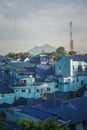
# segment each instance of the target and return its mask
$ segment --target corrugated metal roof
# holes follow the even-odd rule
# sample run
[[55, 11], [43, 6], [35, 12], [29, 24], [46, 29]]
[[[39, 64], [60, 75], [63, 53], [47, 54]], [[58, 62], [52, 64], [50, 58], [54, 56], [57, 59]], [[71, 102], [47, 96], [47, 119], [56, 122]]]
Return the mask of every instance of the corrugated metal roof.
[[1, 94], [13, 93], [13, 90], [9, 87], [7, 83], [4, 83], [0, 82], [0, 94]]
[[33, 57], [30, 59], [30, 63], [37, 64], [39, 64], [43, 62], [43, 63], [46, 62], [47, 62], [48, 64], [49, 60], [46, 55], [42, 55], [40, 54], [38, 55], [37, 55]]
[[19, 70], [24, 69], [24, 67], [32, 67], [29, 62], [9, 62], [9, 65], [15, 68], [16, 69], [21, 69]]
[[69, 59], [73, 59], [75, 61], [86, 61], [87, 63], [87, 55], [67, 55], [69, 56], [65, 56], [69, 58]]
[[28, 105], [27, 104], [25, 108], [24, 106], [20, 106], [12, 109], [14, 109], [14, 111], [19, 110], [19, 112], [24, 114], [27, 115], [31, 116], [40, 120], [44, 120], [48, 118], [52, 118], [55, 116], [53, 114], [39, 109], [33, 108], [35, 107], [31, 107]]
[[59, 62], [63, 57], [64, 59], [64, 57], [69, 59], [70, 61], [72, 59], [74, 61], [83, 61], [87, 62], [87, 55], [65, 55], [67, 56], [63, 56], [59, 58], [58, 59]]
[[70, 105], [71, 104], [77, 109], [83, 113], [86, 113], [87, 115], [87, 97], [82, 97], [80, 98], [69, 100]]
[[0, 55], [0, 61], [6, 62], [4, 63], [10, 62], [10, 60]]
[[[40, 103], [38, 100], [38, 103], [34, 105], [33, 103], [33, 106], [29, 104], [30, 105], [26, 105], [26, 107], [24, 106], [15, 107], [14, 110], [15, 112], [16, 108], [19, 109], [19, 112], [25, 114], [25, 115], [29, 115], [38, 119], [43, 120], [47, 119], [48, 118], [55, 118], [55, 117], [59, 118], [63, 121], [65, 122], [69, 121], [70, 124], [73, 124], [78, 123], [84, 120], [87, 120], [87, 96], [86, 98], [82, 98], [73, 100], [70, 100], [68, 104], [67, 102], [67, 104], [62, 106], [58, 105], [55, 105], [55, 103], [53, 99], [49, 100], [45, 102], [40, 101]], [[58, 104], [59, 102], [57, 101], [56, 103]], [[54, 106], [53, 104], [54, 102]], [[84, 108], [85, 106], [85, 110]]]

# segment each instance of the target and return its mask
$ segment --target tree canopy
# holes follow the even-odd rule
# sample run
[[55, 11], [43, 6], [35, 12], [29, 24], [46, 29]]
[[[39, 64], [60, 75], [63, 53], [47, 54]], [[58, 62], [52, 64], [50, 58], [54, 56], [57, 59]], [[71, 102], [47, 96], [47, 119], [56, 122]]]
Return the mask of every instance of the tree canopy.
[[26, 52], [22, 53], [24, 52], [16, 53], [11, 52], [7, 54], [6, 53], [5, 57], [10, 58], [16, 59], [20, 58], [21, 60], [21, 57], [24, 57], [22, 56], [30, 58], [32, 56], [28, 53]]
[[48, 119], [42, 122], [36, 122], [32, 120], [27, 119], [23, 118], [25, 119], [21, 119], [18, 123], [18, 125], [21, 129], [22, 130], [65, 130], [66, 127], [58, 124], [55, 120], [51, 119]]
[[75, 55], [77, 53], [75, 51], [71, 51], [67, 53], [70, 55]]
[[[65, 48], [60, 46], [60, 47], [56, 49], [56, 51], [48, 53], [49, 52], [46, 52], [42, 51], [42, 53], [47, 55], [48, 57], [53, 59], [56, 60], [62, 56], [63, 56], [67, 55], [67, 50], [66, 52]], [[11, 52], [6, 55], [4, 56], [7, 57], [15, 59], [21, 58], [20, 59], [20, 61], [22, 57], [26, 57], [31, 58], [32, 55], [27, 52], [22, 53], [24, 52], [17, 53], [13, 53]], [[71, 51], [69, 52], [68, 53], [69, 55], [73, 55], [77, 53], [75, 51]]]
[[49, 119], [45, 120], [43, 123], [42, 121], [41, 127], [40, 125], [41, 130], [65, 130], [65, 126], [62, 126], [57, 123], [54, 119]]
[[21, 129], [22, 130], [38, 130], [39, 128], [39, 124], [36, 122], [35, 121], [24, 118], [25, 119], [21, 119], [18, 123], [18, 125]]
[[6, 130], [5, 126], [6, 124], [6, 119], [4, 118], [0, 118], [0, 130]]
[[53, 59], [56, 60], [60, 57], [63, 56], [67, 55], [67, 53], [64, 47], [60, 47], [56, 49], [56, 52], [46, 53], [48, 57]]

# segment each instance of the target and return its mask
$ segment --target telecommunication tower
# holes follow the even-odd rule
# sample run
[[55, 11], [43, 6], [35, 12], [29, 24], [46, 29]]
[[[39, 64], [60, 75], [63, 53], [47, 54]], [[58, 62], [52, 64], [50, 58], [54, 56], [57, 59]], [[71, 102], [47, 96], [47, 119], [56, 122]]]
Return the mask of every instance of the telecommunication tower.
[[14, 23], [15, 25], [14, 24], [14, 29], [15, 41], [15, 47], [16, 45], [17, 40], [16, 31], [16, 15], [15, 17], [14, 21], [15, 19]]
[[72, 35], [72, 21], [70, 21], [70, 51], [74, 51], [74, 47]]

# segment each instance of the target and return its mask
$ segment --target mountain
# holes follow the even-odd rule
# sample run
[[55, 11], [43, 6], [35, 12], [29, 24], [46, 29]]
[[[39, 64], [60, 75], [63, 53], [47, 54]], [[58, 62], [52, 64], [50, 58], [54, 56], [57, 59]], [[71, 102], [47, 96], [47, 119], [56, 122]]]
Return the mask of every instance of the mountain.
[[40, 46], [36, 46], [32, 48], [28, 51], [30, 54], [35, 55], [42, 53], [42, 51], [45, 52], [51, 52], [56, 51], [56, 48], [48, 44], [47, 44]]

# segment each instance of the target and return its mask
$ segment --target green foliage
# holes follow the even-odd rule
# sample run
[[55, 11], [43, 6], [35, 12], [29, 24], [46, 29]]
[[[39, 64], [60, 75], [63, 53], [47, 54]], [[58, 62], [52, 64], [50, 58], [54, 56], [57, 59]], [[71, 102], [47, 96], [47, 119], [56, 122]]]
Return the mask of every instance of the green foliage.
[[71, 51], [67, 53], [70, 55], [75, 55], [77, 53], [75, 51]]
[[36, 122], [32, 120], [27, 119], [23, 118], [25, 119], [21, 119], [18, 123], [18, 125], [21, 129], [22, 130], [38, 130], [39, 128], [39, 124]]
[[0, 130], [6, 130], [5, 126], [6, 122], [6, 119], [4, 118], [0, 118]]
[[63, 54], [65, 54], [66, 53], [64, 47], [60, 47], [56, 49], [56, 52]]
[[65, 127], [64, 126], [60, 126], [55, 120], [51, 119], [49, 119], [45, 120], [43, 123], [42, 121], [41, 127], [40, 125], [41, 130], [65, 130]]
[[66, 51], [65, 51], [64, 47], [60, 47], [56, 49], [56, 55], [58, 59], [59, 57], [67, 55]]
[[59, 57], [67, 55], [67, 52], [66, 52], [64, 47], [60, 47], [56, 49], [56, 52], [47, 53], [43, 53], [45, 54], [50, 58], [55, 59], [53, 60], [57, 60]]
[[56, 121], [52, 119], [48, 119], [42, 122], [36, 122], [32, 120], [27, 119], [23, 118], [25, 119], [21, 119], [18, 123], [18, 125], [21, 129], [22, 130], [65, 130], [66, 127], [64, 126], [60, 126]]
[[[67, 54], [64, 47], [61, 47], [57, 48], [55, 52], [48, 53], [48, 52], [45, 53], [43, 49], [42, 52], [42, 53], [47, 55], [49, 59], [50, 58], [54, 58], [52, 59], [57, 60], [58, 58]], [[11, 52], [6, 55], [4, 56], [7, 57], [11, 58], [16, 59], [20, 58], [20, 60], [22, 56], [26, 57], [31, 58], [31, 55], [30, 54], [25, 52], [26, 53], [19, 52], [21, 53], [13, 53]]]
[[22, 56], [30, 58], [32, 56], [30, 54], [26, 52], [22, 53], [23, 52], [17, 53], [13, 53], [11, 52], [6, 55], [5, 56], [5, 57], [10, 58], [17, 59], [22, 57]]

